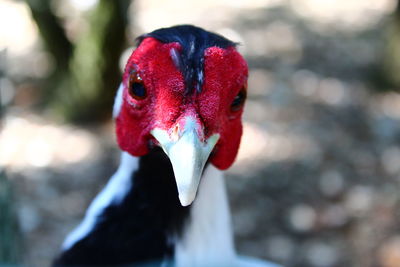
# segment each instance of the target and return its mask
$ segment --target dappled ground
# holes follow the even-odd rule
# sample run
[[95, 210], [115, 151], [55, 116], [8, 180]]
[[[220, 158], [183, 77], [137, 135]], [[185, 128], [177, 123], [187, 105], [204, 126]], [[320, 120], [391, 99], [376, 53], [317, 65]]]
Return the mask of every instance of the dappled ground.
[[[245, 116], [245, 132], [237, 163], [228, 172], [227, 182], [232, 208], [237, 247], [240, 253], [270, 259], [288, 266], [321, 267], [347, 266], [374, 267], [395, 267], [400, 265], [400, 94], [391, 92], [379, 93], [373, 82], [374, 72], [379, 65], [383, 31], [387, 10], [353, 10], [359, 17], [349, 22], [347, 13], [334, 17], [334, 11], [325, 16], [299, 12], [299, 6], [290, 5], [283, 1], [275, 1], [282, 3], [271, 7], [244, 8], [228, 12], [223, 22], [214, 27], [207, 24], [216, 21], [217, 14], [209, 13], [210, 22], [203, 23], [210, 29], [219, 30], [244, 44], [240, 49], [248, 60], [250, 68], [249, 94]], [[57, 250], [63, 238], [80, 220], [89, 202], [105, 183], [118, 164], [118, 152], [115, 146], [112, 123], [98, 127], [86, 129], [65, 125], [59, 125], [17, 108], [10, 108], [0, 140], [0, 160], [8, 169], [8, 174], [14, 186], [20, 224], [25, 238], [25, 262], [30, 266], [46, 266]], [[142, 6], [142, 14], [152, 15]]]

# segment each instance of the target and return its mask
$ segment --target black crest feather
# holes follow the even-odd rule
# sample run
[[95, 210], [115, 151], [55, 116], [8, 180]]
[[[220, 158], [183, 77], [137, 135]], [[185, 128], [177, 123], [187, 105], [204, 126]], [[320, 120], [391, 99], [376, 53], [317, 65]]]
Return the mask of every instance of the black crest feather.
[[177, 42], [181, 45], [182, 49], [181, 53], [175, 50], [171, 51], [171, 56], [175, 64], [181, 71], [184, 77], [187, 92], [191, 93], [194, 88], [200, 93], [202, 87], [204, 76], [204, 51], [209, 47], [214, 47], [214, 46], [222, 48], [235, 47], [237, 44], [227, 39], [222, 36], [191, 25], [179, 25], [168, 28], [162, 28], [138, 37], [138, 46], [146, 37], [152, 37], [164, 43], [168, 43]]

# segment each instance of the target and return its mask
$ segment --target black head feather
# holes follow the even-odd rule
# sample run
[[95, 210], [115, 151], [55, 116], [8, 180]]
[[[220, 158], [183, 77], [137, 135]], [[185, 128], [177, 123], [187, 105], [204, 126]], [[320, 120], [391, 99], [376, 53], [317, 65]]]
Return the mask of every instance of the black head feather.
[[216, 46], [222, 48], [235, 47], [237, 44], [227, 39], [222, 36], [191, 25], [181, 25], [168, 28], [162, 28], [138, 37], [138, 46], [146, 37], [152, 37], [164, 43], [168, 43], [177, 42], [181, 45], [182, 49], [181, 53], [175, 50], [171, 50], [171, 56], [175, 64], [180, 70], [184, 77], [187, 93], [191, 93], [194, 88], [200, 93], [202, 87], [204, 76], [204, 52], [207, 48]]

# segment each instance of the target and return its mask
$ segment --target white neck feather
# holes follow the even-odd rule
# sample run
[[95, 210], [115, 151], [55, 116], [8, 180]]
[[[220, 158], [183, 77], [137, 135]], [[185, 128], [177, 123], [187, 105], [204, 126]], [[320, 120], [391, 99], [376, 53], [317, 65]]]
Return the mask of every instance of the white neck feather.
[[114, 119], [117, 118], [120, 112], [122, 106], [123, 100], [123, 84], [121, 83], [118, 88], [117, 93], [115, 97], [113, 108], [113, 114], [112, 114]]
[[226, 194], [223, 173], [210, 164], [205, 170], [200, 182], [199, 189], [196, 198], [191, 207], [191, 215], [180, 239], [177, 240], [175, 250], [175, 262], [177, 267], [186, 266], [227, 266], [235, 260], [235, 254], [232, 235], [230, 214], [228, 202]]

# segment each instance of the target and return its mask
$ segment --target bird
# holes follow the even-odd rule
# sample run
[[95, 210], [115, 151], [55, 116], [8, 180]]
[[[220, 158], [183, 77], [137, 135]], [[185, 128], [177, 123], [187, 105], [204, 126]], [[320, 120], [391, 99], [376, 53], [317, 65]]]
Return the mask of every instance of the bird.
[[175, 266], [179, 267], [202, 266], [254, 266], [275, 267], [279, 266], [263, 260], [237, 255], [234, 245], [229, 207], [223, 175], [223, 171], [232, 165], [237, 154], [242, 134], [242, 115], [247, 93], [248, 67], [244, 58], [237, 50], [237, 44], [220, 35], [192, 25], [178, 25], [171, 27], [158, 29], [137, 38], [137, 46], [128, 59], [122, 77], [122, 81], [117, 91], [113, 109], [117, 143], [122, 151], [120, 164], [116, 172], [89, 206], [82, 221], [65, 239], [58, 256], [53, 263], [53, 267], [66, 266]]

